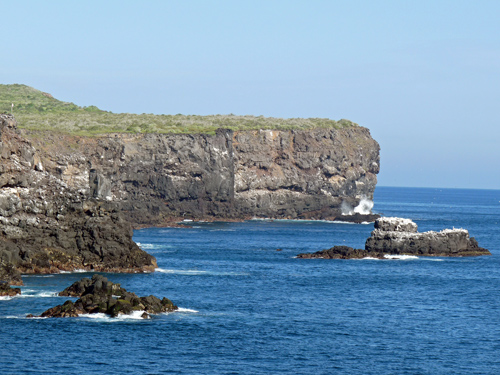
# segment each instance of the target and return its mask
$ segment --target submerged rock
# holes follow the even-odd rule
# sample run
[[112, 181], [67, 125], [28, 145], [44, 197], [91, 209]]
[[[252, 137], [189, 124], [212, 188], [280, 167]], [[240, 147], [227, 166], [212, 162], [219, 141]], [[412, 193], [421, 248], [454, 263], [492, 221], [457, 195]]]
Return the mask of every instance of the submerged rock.
[[370, 237], [366, 240], [365, 249], [355, 249], [345, 246], [336, 246], [330, 249], [320, 251], [313, 253], [304, 253], [297, 256], [299, 258], [349, 259], [374, 258], [383, 259], [390, 255], [432, 256], [453, 257], [491, 255], [488, 250], [480, 247], [474, 237], [469, 237], [468, 231], [464, 229], [446, 229], [439, 232], [432, 231], [419, 233], [417, 224], [408, 219], [387, 217], [377, 219]]
[[74, 283], [69, 287], [60, 292], [59, 296], [81, 297], [73, 303], [70, 299], [63, 304], [49, 309], [42, 313], [39, 317], [76, 317], [83, 314], [87, 314], [104, 313], [110, 316], [115, 317], [122, 314], [130, 314], [135, 311], [144, 311], [142, 318], [149, 318], [149, 314], [156, 314], [175, 311], [179, 308], [166, 298], [160, 299], [154, 296], [140, 297], [133, 293], [129, 292], [118, 284], [110, 282], [106, 277], [96, 274], [91, 279], [85, 278]]

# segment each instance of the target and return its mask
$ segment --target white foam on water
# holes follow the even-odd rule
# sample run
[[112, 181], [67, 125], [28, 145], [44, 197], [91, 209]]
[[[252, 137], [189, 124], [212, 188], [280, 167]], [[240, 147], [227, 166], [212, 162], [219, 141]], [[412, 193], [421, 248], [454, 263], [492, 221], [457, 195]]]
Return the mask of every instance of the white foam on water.
[[161, 273], [175, 274], [184, 275], [198, 275], [209, 274], [209, 272], [208, 271], [194, 270], [180, 270], [170, 269], [156, 268], [155, 271]]
[[248, 273], [228, 272], [207, 271], [199, 270], [191, 270], [169, 269], [157, 268], [156, 267], [155, 272], [171, 274], [183, 275], [192, 276], [206, 275], [225, 276], [248, 276]]
[[91, 271], [83, 269], [77, 269], [70, 271], [61, 270], [60, 269], [59, 274], [65, 274], [78, 273], [82, 273], [91, 272]]
[[14, 315], [6, 316], [3, 318], [10, 319], [31, 319], [47, 319], [47, 317], [40, 317], [36, 316], [29, 318], [26, 317], [27, 314], [23, 315]]
[[382, 259], [371, 257], [366, 257], [362, 258], [354, 259], [355, 260], [380, 260]]
[[420, 259], [420, 258], [416, 256], [406, 255], [398, 255], [394, 254], [394, 255], [389, 254], [385, 254], [384, 257], [385, 259], [394, 260], [416, 260]]
[[14, 297], [10, 296], [0, 296], [0, 301], [3, 301], [10, 300]]
[[28, 274], [24, 274], [22, 275], [23, 279], [25, 277], [42, 278], [54, 277], [54, 275], [53, 274], [43, 275], [36, 275]]
[[46, 291], [36, 292], [33, 294], [32, 295], [33, 291], [22, 291], [22, 294], [16, 296], [16, 298], [41, 298], [54, 297], [58, 297], [58, 292], [48, 292]]
[[112, 317], [108, 315], [103, 313], [87, 314], [83, 314], [79, 315], [80, 318], [89, 319], [94, 321], [103, 322], [118, 322], [129, 321], [146, 320], [141, 315], [146, 312], [141, 310], [142, 311], [134, 311], [130, 314], [121, 314], [116, 317]]
[[176, 309], [176, 312], [191, 313], [198, 313], [199, 311], [192, 309], [185, 308], [179, 307], [177, 311]]

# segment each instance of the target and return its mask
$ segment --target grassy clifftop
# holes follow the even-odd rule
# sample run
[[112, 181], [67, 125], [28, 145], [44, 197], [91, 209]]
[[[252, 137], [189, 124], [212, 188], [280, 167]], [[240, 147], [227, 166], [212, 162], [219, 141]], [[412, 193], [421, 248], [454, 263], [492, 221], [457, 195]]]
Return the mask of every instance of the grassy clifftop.
[[325, 128], [342, 128], [358, 125], [348, 120], [335, 120], [320, 118], [311, 118], [307, 119], [297, 118], [287, 119], [257, 116], [217, 115], [200, 116], [194, 115], [165, 115], [114, 113], [101, 110], [95, 106], [81, 107], [73, 103], [60, 101], [48, 94], [28, 86], [19, 84], [5, 85], [0, 85], [0, 113], [10, 113], [12, 102], [14, 105], [13, 112], [18, 122], [19, 127], [32, 130], [50, 130], [72, 134], [89, 135], [119, 132], [142, 133], [212, 133], [218, 128], [227, 128], [235, 130], [269, 129], [278, 130]]

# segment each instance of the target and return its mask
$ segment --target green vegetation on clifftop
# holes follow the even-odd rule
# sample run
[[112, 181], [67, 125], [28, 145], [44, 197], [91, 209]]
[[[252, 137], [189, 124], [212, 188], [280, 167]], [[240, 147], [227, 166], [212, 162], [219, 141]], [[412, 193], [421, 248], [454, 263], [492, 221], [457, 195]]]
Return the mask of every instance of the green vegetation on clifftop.
[[358, 125], [348, 120], [335, 120], [320, 118], [311, 118], [307, 119], [297, 118], [287, 119], [257, 116], [217, 115], [200, 116], [194, 115], [166, 115], [115, 113], [101, 110], [95, 106], [81, 107], [72, 103], [63, 102], [54, 98], [49, 94], [24, 85], [17, 84], [5, 85], [0, 85], [0, 113], [11, 113], [11, 104], [14, 104], [13, 113], [17, 120], [19, 127], [31, 130], [49, 130], [73, 134], [89, 135], [118, 132], [141, 133], [214, 133], [217, 128], [227, 128], [235, 130], [244, 130], [267, 129], [280, 130], [326, 128], [342, 128]]

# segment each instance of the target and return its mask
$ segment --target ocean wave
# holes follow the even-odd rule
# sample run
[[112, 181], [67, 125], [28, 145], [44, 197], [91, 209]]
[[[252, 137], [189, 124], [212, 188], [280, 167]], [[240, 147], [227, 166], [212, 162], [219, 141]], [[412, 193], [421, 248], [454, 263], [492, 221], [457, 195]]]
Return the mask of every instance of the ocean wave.
[[170, 269], [156, 268], [155, 271], [161, 273], [173, 274], [182, 275], [190, 275], [194, 276], [201, 275], [205, 275], [226, 276], [244, 276], [248, 275], [247, 273], [231, 272], [206, 271], [202, 270], [188, 270], [174, 269]]
[[176, 309], [176, 312], [187, 313], [198, 313], [199, 311], [192, 309], [185, 308], [179, 307], [177, 311]]
[[58, 292], [53, 292], [41, 291], [33, 293], [33, 291], [21, 291], [23, 292], [19, 295], [15, 296], [17, 298], [49, 298], [58, 297]]
[[9, 296], [0, 296], [0, 301], [4, 301], [13, 299], [15, 297]]
[[31, 274], [23, 274], [22, 276], [23, 278], [27, 277], [40, 278], [45, 278], [54, 277], [54, 274], [35, 275]]
[[387, 254], [383, 256], [385, 259], [394, 260], [416, 260], [420, 259], [419, 257], [410, 255], [399, 255], [393, 254], [395, 255], [389, 254]]
[[102, 322], [118, 322], [129, 321], [146, 320], [141, 316], [146, 312], [141, 310], [142, 311], [134, 311], [130, 314], [121, 314], [116, 317], [112, 317], [108, 315], [103, 313], [87, 314], [83, 314], [78, 317], [82, 318]]
[[71, 271], [60, 270], [59, 273], [60, 274], [68, 274], [77, 273], [81, 273], [94, 272], [90, 270], [80, 269], [76, 269]]

